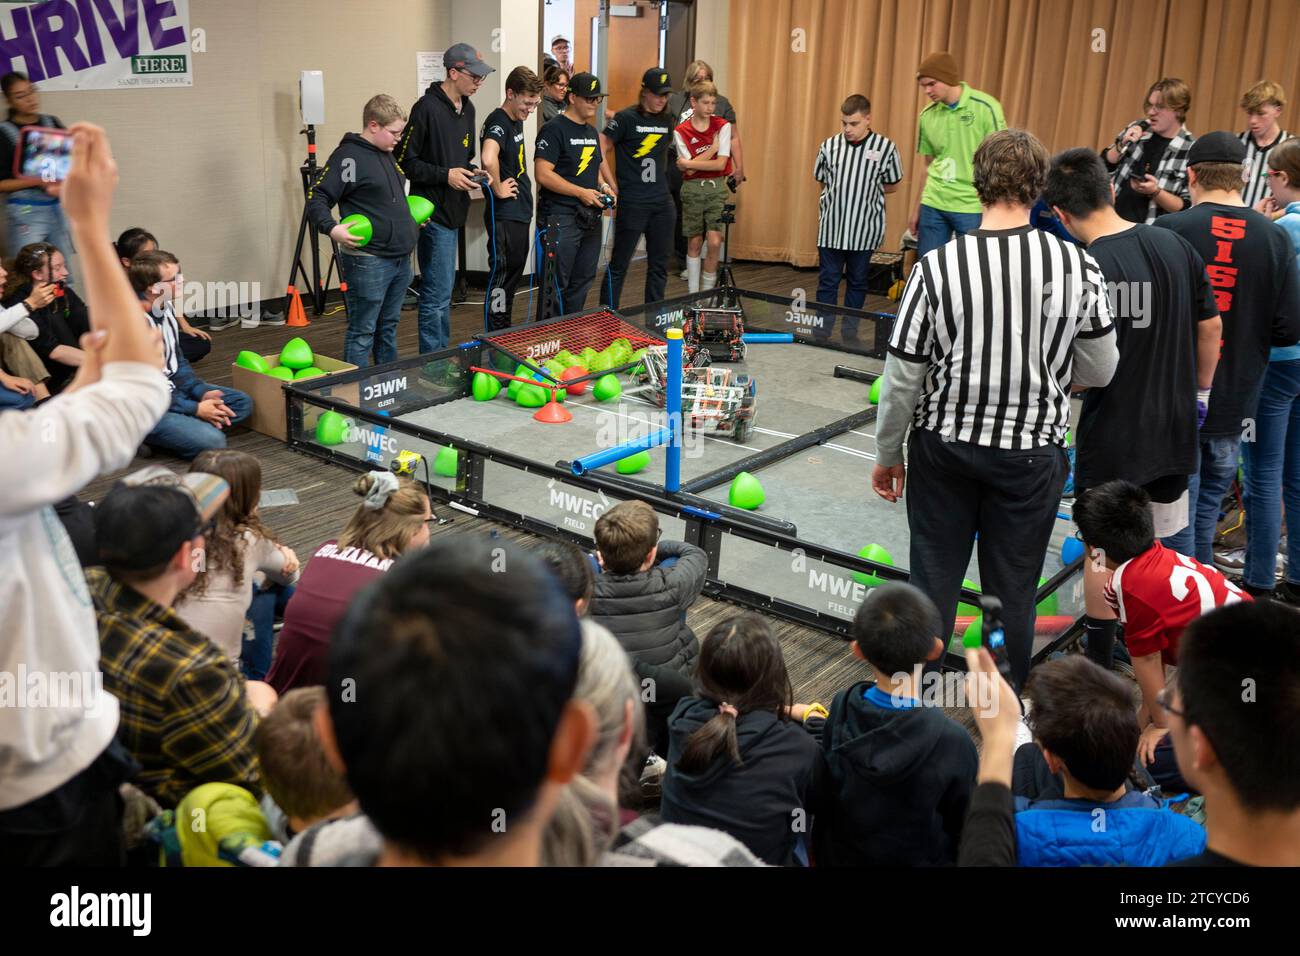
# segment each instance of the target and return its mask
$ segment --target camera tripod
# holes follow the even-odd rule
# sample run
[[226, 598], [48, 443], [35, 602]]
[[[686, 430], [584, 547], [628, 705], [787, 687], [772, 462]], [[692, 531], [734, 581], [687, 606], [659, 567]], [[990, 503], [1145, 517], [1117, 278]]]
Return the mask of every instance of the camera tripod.
[[[304, 284], [308, 287], [312, 310], [315, 317], [324, 314], [327, 288], [339, 263], [339, 247], [331, 237], [330, 242], [332, 251], [326, 274], [322, 282], [319, 243], [309, 221], [306, 204], [313, 184], [319, 172], [316, 159], [315, 125], [308, 124], [302, 132], [307, 138], [307, 159], [300, 168], [303, 188], [304, 205], [292, 259], [292, 266], [286, 290], [284, 314], [288, 314], [293, 294], [299, 290], [295, 283], [300, 273]], [[312, 270], [310, 280], [302, 261], [302, 255], [309, 231], [313, 234], [310, 246], [310, 257]], [[339, 266], [340, 292], [346, 292], [346, 280]], [[343, 300], [344, 313], [346, 317], [346, 296]]]

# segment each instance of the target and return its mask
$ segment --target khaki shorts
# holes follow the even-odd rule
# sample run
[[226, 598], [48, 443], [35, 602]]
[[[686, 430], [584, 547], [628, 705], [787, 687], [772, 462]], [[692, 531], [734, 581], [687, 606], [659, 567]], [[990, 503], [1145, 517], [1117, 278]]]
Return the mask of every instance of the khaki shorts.
[[48, 380], [50, 375], [42, 361], [26, 341], [10, 333], [2, 333], [0, 337], [0, 364], [8, 374], [38, 383]]
[[725, 178], [684, 180], [681, 189], [682, 215], [682, 235], [688, 238], [703, 234], [707, 231], [722, 232], [722, 226], [720, 222], [727, 190]]

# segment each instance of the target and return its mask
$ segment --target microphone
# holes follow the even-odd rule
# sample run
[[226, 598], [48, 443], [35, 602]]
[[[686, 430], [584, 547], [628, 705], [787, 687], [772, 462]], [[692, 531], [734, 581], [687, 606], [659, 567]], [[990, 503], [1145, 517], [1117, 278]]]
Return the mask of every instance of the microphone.
[[[1121, 142], [1123, 138], [1123, 133], [1117, 140], [1115, 147], [1120, 155], [1120, 161], [1122, 162], [1137, 141], [1137, 140], [1125, 143]], [[1137, 124], [1143, 133], [1148, 132], [1151, 126], [1150, 121], [1144, 118]]]

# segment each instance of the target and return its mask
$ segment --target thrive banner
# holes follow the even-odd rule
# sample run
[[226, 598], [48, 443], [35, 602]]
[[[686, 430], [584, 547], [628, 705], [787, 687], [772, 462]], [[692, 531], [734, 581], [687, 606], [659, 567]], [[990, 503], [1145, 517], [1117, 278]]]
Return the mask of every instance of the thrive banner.
[[37, 3], [0, 5], [0, 74], [20, 70], [44, 90], [155, 88], [192, 85], [189, 15], [189, 0], [46, 0]]

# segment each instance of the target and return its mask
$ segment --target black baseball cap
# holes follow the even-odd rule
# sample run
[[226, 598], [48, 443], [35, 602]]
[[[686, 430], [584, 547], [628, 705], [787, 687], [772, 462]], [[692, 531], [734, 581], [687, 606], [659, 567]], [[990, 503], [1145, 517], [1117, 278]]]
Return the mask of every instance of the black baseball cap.
[[1246, 147], [1236, 135], [1225, 131], [1214, 131], [1197, 138], [1192, 145], [1188, 154], [1187, 162], [1189, 166], [1205, 163], [1217, 163], [1240, 164], [1245, 163]]
[[443, 57], [444, 69], [456, 69], [468, 72], [477, 77], [483, 78], [496, 70], [482, 60], [477, 50], [468, 44], [464, 43], [456, 43], [446, 50]]
[[94, 523], [99, 561], [111, 569], [142, 571], [159, 566], [170, 559], [184, 543], [204, 533], [230, 494], [230, 485], [219, 476], [198, 472], [176, 475], [163, 466], [155, 465], [138, 471], [121, 480], [94, 509]]
[[662, 95], [673, 91], [668, 72], [659, 67], [655, 67], [646, 71], [643, 75], [642, 86], [654, 94]]
[[602, 98], [608, 94], [602, 92], [599, 78], [590, 72], [581, 72], [570, 77], [568, 89], [570, 94], [589, 99]]

